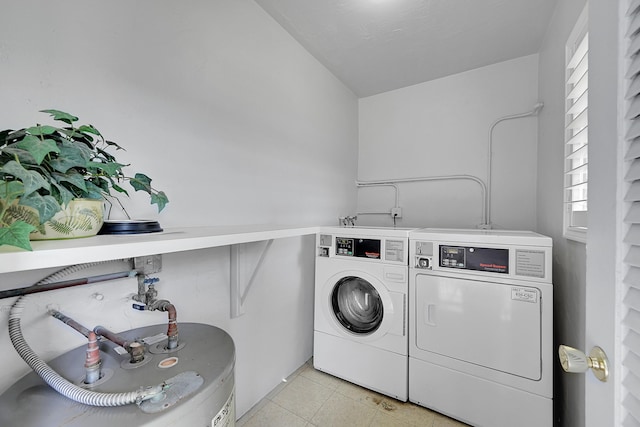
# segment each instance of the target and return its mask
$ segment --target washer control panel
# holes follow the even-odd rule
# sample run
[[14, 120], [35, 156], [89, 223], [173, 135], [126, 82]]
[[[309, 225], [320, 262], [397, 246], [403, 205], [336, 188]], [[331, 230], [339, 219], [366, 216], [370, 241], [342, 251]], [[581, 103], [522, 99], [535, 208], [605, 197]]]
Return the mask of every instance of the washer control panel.
[[375, 259], [380, 259], [381, 243], [381, 239], [370, 239], [347, 237], [336, 237], [336, 255], [346, 256]]
[[325, 258], [337, 258], [365, 260], [375, 262], [383, 262], [407, 266], [408, 258], [408, 239], [389, 237], [357, 236], [342, 234], [335, 235], [320, 233], [317, 238], [318, 248], [317, 256]]
[[336, 255], [340, 255], [353, 256], [354, 252], [355, 244], [355, 239], [350, 238], [336, 237]]

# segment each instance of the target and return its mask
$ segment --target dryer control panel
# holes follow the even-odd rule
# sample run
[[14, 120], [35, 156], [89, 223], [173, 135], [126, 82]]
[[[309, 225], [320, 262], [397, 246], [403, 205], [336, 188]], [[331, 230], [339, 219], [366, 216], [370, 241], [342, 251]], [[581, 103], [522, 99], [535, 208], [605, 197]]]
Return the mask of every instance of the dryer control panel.
[[551, 281], [551, 247], [546, 246], [499, 244], [483, 243], [477, 244], [469, 242], [434, 241], [412, 240], [410, 248], [410, 267], [421, 270], [430, 271], [453, 271], [464, 274], [477, 274], [498, 277], [518, 277], [529, 280]]
[[464, 246], [459, 246], [439, 245], [440, 255], [440, 267], [481, 271], [509, 274], [509, 250], [502, 248], [488, 248]]

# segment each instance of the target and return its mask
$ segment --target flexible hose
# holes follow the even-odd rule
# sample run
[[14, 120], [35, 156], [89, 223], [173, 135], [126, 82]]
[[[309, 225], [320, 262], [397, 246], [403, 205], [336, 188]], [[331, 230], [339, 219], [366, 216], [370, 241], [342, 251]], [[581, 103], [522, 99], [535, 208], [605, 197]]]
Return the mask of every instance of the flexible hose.
[[[93, 406], [110, 407], [138, 403], [162, 392], [163, 384], [134, 391], [118, 393], [106, 393], [91, 391], [78, 386], [70, 382], [61, 376], [42, 360], [30, 347], [24, 339], [21, 328], [21, 317], [25, 307], [28, 294], [17, 299], [11, 308], [9, 316], [9, 336], [14, 347], [23, 360], [51, 387], [64, 396], [77, 402]], [[97, 265], [102, 263], [89, 263], [68, 267], [41, 280], [38, 284], [46, 283], [50, 280], [56, 280], [68, 274]]]

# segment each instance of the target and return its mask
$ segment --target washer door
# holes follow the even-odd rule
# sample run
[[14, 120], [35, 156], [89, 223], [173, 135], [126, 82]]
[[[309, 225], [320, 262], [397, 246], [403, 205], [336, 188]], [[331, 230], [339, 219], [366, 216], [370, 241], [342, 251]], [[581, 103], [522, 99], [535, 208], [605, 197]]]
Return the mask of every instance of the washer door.
[[334, 287], [331, 296], [331, 302], [333, 313], [340, 324], [352, 333], [360, 335], [368, 335], [374, 333], [381, 326], [384, 316], [384, 308], [382, 299], [380, 295], [373, 285], [368, 281], [360, 277], [352, 276], [346, 276], [339, 280]]

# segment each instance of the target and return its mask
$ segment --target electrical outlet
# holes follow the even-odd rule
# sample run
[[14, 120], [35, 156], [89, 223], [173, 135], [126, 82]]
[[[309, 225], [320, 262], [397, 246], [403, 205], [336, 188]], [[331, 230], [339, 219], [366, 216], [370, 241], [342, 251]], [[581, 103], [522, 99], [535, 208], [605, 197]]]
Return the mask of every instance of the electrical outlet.
[[402, 216], [402, 210], [400, 207], [396, 207], [391, 209], [391, 216], [395, 218], [401, 218]]

